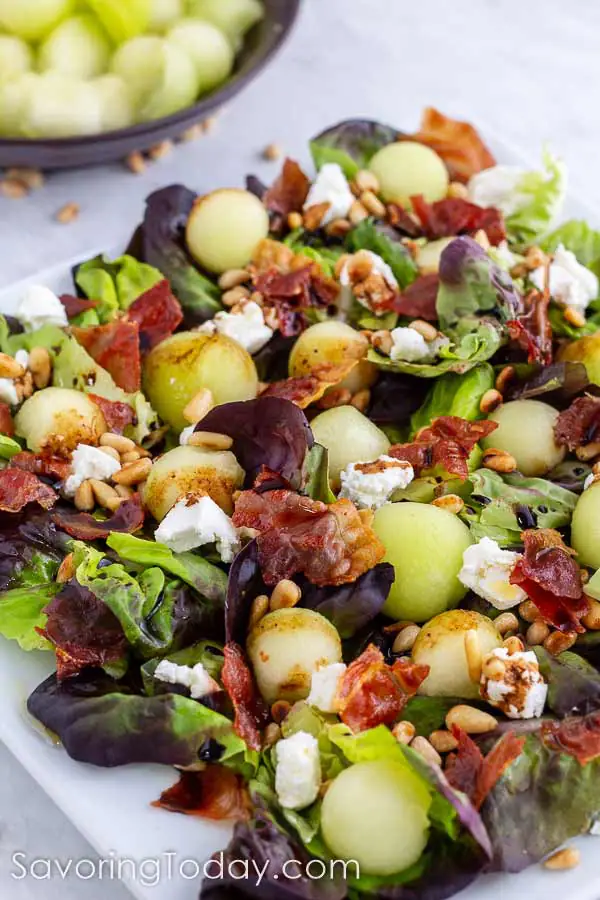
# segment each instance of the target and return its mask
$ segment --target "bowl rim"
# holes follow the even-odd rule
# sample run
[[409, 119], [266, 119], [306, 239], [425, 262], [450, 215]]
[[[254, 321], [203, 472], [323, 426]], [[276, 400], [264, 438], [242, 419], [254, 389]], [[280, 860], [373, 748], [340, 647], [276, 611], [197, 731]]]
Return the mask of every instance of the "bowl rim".
[[144, 139], [152, 131], [166, 131], [181, 125], [183, 130], [195, 121], [219, 108], [257, 77], [289, 38], [298, 18], [302, 0], [282, 0], [280, 8], [275, 10], [271, 22], [266, 17], [263, 21], [267, 30], [267, 38], [271, 37], [265, 52], [260, 54], [260, 43], [254, 50], [255, 57], [248, 60], [244, 69], [244, 62], [239, 71], [235, 72], [221, 88], [211, 92], [194, 104], [187, 106], [173, 114], [122, 128], [85, 135], [60, 138], [12, 138], [0, 137], [0, 149], [17, 151], [24, 148], [52, 151], [73, 148], [86, 148], [104, 141], [108, 144], [136, 138]]

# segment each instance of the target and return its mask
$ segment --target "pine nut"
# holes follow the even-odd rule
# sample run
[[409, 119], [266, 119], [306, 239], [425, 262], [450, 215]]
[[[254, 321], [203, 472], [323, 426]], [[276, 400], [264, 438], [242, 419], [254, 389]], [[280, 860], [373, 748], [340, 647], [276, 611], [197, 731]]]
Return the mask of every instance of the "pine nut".
[[580, 852], [575, 848], [565, 848], [556, 852], [546, 859], [543, 864], [544, 868], [551, 870], [566, 870], [574, 868], [578, 866], [580, 862]]
[[267, 749], [277, 743], [281, 737], [281, 730], [278, 724], [272, 722], [267, 725], [264, 732], [263, 749]]
[[107, 500], [105, 506], [109, 511], [114, 512], [118, 509], [125, 500], [117, 494], [116, 496]]
[[140, 459], [127, 464], [112, 476], [112, 480], [117, 484], [122, 484], [128, 486], [138, 484], [147, 479], [152, 467], [152, 462], [148, 459]]
[[126, 453], [134, 450], [136, 446], [134, 441], [122, 435], [115, 434], [111, 432], [107, 432], [101, 436], [99, 442], [101, 446], [110, 447], [114, 448], [120, 454]]
[[355, 188], [358, 195], [366, 191], [370, 191], [377, 195], [380, 190], [380, 185], [378, 179], [371, 171], [363, 169], [356, 173], [352, 186]]
[[214, 404], [214, 400], [212, 392], [207, 388], [203, 388], [195, 394], [183, 410], [183, 417], [191, 424], [195, 424], [203, 418], [210, 410]]
[[17, 392], [20, 396], [21, 399], [26, 399], [32, 395], [34, 390], [34, 385], [32, 373], [30, 371], [26, 371], [20, 383], [17, 384]]
[[554, 631], [547, 637], [543, 643], [544, 648], [552, 655], [556, 656], [572, 647], [575, 643], [577, 639], [577, 633], [573, 632], [564, 633], [559, 631]]
[[521, 618], [528, 623], [532, 623], [541, 616], [535, 604], [530, 600], [526, 600], [519, 604], [518, 611]]
[[444, 509], [453, 514], [457, 514], [461, 512], [465, 504], [460, 496], [453, 494], [446, 494], [433, 500], [431, 505]]
[[351, 399], [350, 404], [361, 412], [365, 412], [369, 405], [371, 395], [369, 389], [364, 389], [357, 392]]
[[490, 389], [483, 394], [480, 401], [480, 411], [485, 414], [491, 412], [497, 408], [503, 401], [502, 395], [496, 388]]
[[98, 449], [103, 453], [116, 461], [120, 463], [121, 459], [120, 455], [117, 450], [112, 447], [108, 446], [100, 446]]
[[503, 394], [505, 391], [508, 384], [515, 375], [515, 371], [514, 367], [509, 365], [504, 367], [498, 374], [495, 381], [495, 386], [497, 390]]
[[288, 214], [287, 221], [288, 226], [290, 230], [294, 231], [303, 227], [303, 218], [301, 213], [295, 211]]
[[494, 620], [493, 624], [500, 635], [503, 636], [511, 631], [517, 631], [519, 628], [519, 623], [517, 617], [512, 613], [506, 612], [501, 614]]
[[0, 377], [5, 378], [14, 379], [23, 377], [26, 371], [25, 368], [12, 357], [4, 353], [0, 353]]
[[347, 388], [340, 387], [338, 388], [331, 388], [318, 402], [319, 409], [331, 409], [336, 407], [349, 405], [353, 396]]
[[135, 449], [137, 452], [139, 458], [145, 458], [152, 459], [152, 453], [147, 449], [140, 445], [135, 444]]
[[19, 181], [29, 190], [33, 190], [40, 189], [44, 183], [44, 177], [42, 171], [34, 168], [16, 167], [14, 168], [9, 168], [6, 173], [7, 178]]
[[536, 246], [530, 246], [525, 253], [525, 258], [529, 269], [536, 269], [546, 265], [549, 261], [548, 257], [540, 247]]
[[120, 461], [122, 465], [127, 464], [133, 462], [141, 457], [137, 449], [133, 449], [135, 450], [127, 451], [120, 455]]
[[468, 671], [470, 680], [479, 685], [481, 677], [483, 658], [478, 635], [476, 629], [469, 629], [464, 636], [464, 642]]
[[[589, 573], [590, 572], [586, 569], [581, 568], [579, 574], [582, 585], [584, 585], [588, 582], [590, 577]], [[595, 477], [594, 481], [600, 480], [596, 478]]]
[[4, 196], [11, 199], [21, 199], [27, 196], [28, 190], [21, 180], [6, 178], [0, 181], [0, 193]]
[[386, 207], [372, 190], [366, 190], [361, 194], [359, 199], [364, 208], [372, 215], [377, 218], [384, 218], [386, 213]]
[[312, 206], [305, 210], [303, 216], [303, 226], [306, 231], [316, 231], [321, 227], [323, 220], [330, 209], [331, 205], [329, 202], [323, 202]]
[[253, 601], [251, 607], [249, 619], [249, 631], [266, 615], [269, 610], [269, 597], [263, 594], [257, 596]]
[[69, 224], [78, 218], [80, 213], [80, 205], [74, 202], [71, 202], [66, 204], [56, 213], [55, 218], [58, 223], [63, 224]]
[[171, 153], [173, 149], [173, 142], [169, 140], [164, 140], [152, 146], [148, 151], [148, 157], [153, 161], [157, 161], [165, 157]]
[[504, 674], [506, 666], [503, 660], [497, 657], [490, 655], [484, 661], [482, 667], [482, 676], [489, 678], [493, 678], [502, 677]]
[[497, 726], [497, 721], [493, 716], [474, 707], [464, 704], [460, 704], [451, 708], [446, 715], [446, 725], [450, 731], [454, 725], [469, 734], [482, 734], [495, 730]]
[[600, 442], [594, 441], [596, 442], [591, 442], [577, 448], [575, 452], [578, 459], [586, 462], [596, 458], [600, 455]]
[[188, 441], [188, 445], [201, 447], [212, 450], [219, 451], [229, 450], [233, 444], [233, 439], [227, 435], [212, 432], [198, 431], [193, 433]]
[[455, 199], [462, 199], [467, 200], [469, 196], [468, 190], [466, 186], [460, 182], [453, 181], [448, 185], [447, 197]]
[[512, 636], [507, 638], [503, 642], [503, 646], [508, 652], [509, 656], [515, 653], [519, 653], [524, 651], [524, 645], [520, 638], [516, 636]]
[[281, 724], [290, 712], [291, 705], [288, 701], [282, 700], [276, 700], [271, 707], [271, 714], [273, 719], [277, 724]]
[[567, 322], [575, 327], [580, 328], [585, 326], [587, 321], [584, 315], [580, 311], [568, 306], [563, 311], [563, 317]]
[[405, 652], [412, 649], [421, 629], [418, 625], [409, 625], [398, 632], [392, 646], [392, 652], [397, 653]]
[[186, 129], [181, 133], [180, 138], [181, 142], [189, 142], [197, 140], [201, 137], [203, 133], [203, 129], [200, 124], [196, 124]]
[[416, 728], [411, 722], [403, 720], [395, 724], [392, 729], [392, 733], [398, 742], [407, 745], [409, 745], [415, 736], [416, 732]]
[[131, 499], [134, 495], [134, 491], [126, 485], [115, 485], [115, 491], [119, 497], [125, 500]]
[[74, 505], [78, 510], [88, 512], [93, 510], [95, 506], [94, 494], [90, 482], [86, 480], [77, 488], [74, 497]]
[[429, 736], [429, 741], [438, 753], [447, 753], [457, 748], [458, 742], [454, 735], [446, 730], [441, 729], [432, 732]]
[[588, 630], [600, 630], [600, 602], [594, 599], [587, 597], [590, 606], [590, 610], [586, 615], [582, 617], [582, 623]]
[[140, 151], [131, 152], [126, 158], [125, 162], [130, 171], [135, 174], [142, 174], [146, 171], [147, 165], [146, 161]]
[[484, 229], [480, 229], [474, 234], [473, 239], [485, 250], [489, 250], [490, 246], [490, 242], [487, 234]]
[[528, 628], [526, 634], [526, 641], [529, 646], [535, 646], [543, 644], [546, 639], [550, 634], [550, 630], [546, 623], [541, 618], [537, 618]]
[[29, 354], [29, 361], [28, 365], [33, 377], [34, 383], [36, 388], [41, 389], [47, 387], [50, 382], [52, 373], [52, 364], [50, 355], [47, 349], [43, 347], [33, 347]]
[[421, 736], [416, 736], [411, 743], [410, 747], [422, 756], [427, 762], [440, 766], [442, 762], [442, 758], [437, 751], [427, 739]]
[[228, 291], [234, 288], [242, 285], [249, 281], [251, 276], [247, 269], [232, 269], [223, 273], [218, 280], [219, 287], [224, 291]]
[[357, 225], [366, 218], [368, 218], [369, 214], [367, 210], [359, 200], [356, 200], [352, 205], [349, 212], [348, 217], [352, 225]]
[[205, 134], [210, 134], [214, 132], [218, 125], [218, 115], [212, 115], [203, 120], [202, 125], [202, 129]]
[[282, 579], [275, 587], [271, 595], [269, 606], [272, 611], [284, 608], [291, 608], [297, 605], [301, 597], [301, 590], [294, 582], [288, 579]]
[[516, 461], [514, 457], [505, 451], [494, 448], [490, 448], [483, 453], [483, 466], [499, 473], [509, 473], [515, 471], [517, 467]]
[[69, 553], [64, 558], [61, 563], [56, 576], [56, 582], [60, 584], [64, 584], [73, 578], [75, 574], [74, 559], [73, 553]]
[[325, 228], [327, 235], [334, 237], [344, 237], [352, 228], [351, 224], [347, 219], [339, 218], [327, 224]]
[[368, 278], [372, 273], [373, 269], [373, 262], [369, 254], [363, 250], [359, 250], [351, 257], [348, 266], [348, 270], [351, 281], [356, 284], [361, 282]]
[[265, 147], [262, 154], [264, 159], [268, 161], [275, 161], [281, 158], [282, 154], [282, 150], [281, 146], [277, 143], [271, 143]]
[[121, 501], [113, 487], [97, 479], [89, 479], [88, 483], [92, 489], [95, 499], [101, 506], [110, 509], [113, 503], [117, 500]]
[[389, 356], [393, 346], [393, 340], [389, 331], [382, 330], [371, 333], [371, 341], [372, 345], [383, 354]]
[[223, 293], [221, 297], [221, 301], [225, 307], [233, 307], [245, 300], [249, 299], [250, 295], [250, 292], [245, 286], [239, 285]]
[[420, 319], [415, 319], [409, 323], [409, 327], [418, 333], [428, 342], [435, 340], [438, 336], [438, 330], [430, 323]]

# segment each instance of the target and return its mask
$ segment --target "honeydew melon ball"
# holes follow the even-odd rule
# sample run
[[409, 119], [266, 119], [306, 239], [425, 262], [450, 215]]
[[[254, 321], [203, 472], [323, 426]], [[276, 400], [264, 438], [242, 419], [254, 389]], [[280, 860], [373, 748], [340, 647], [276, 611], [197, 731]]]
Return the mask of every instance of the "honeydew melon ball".
[[44, 37], [64, 18], [70, 14], [75, 4], [73, 0], [0, 0], [0, 26], [27, 41], [38, 41]]
[[559, 413], [550, 405], [540, 401], [527, 399], [513, 401], [503, 404], [491, 413], [487, 418], [498, 423], [498, 428], [485, 438], [482, 442], [483, 449], [498, 448], [510, 454], [515, 458], [518, 470], [527, 477], [543, 476], [563, 460], [566, 450], [557, 444], [554, 437], [554, 429]]
[[259, 199], [246, 190], [226, 188], [214, 191], [196, 200], [189, 216], [186, 231], [186, 242], [191, 255], [202, 267], [213, 273], [220, 274], [228, 270], [245, 267], [249, 262], [257, 245], [269, 234], [269, 219], [267, 211]]
[[265, 11], [262, 3], [258, 0], [190, 0], [189, 7], [189, 14], [200, 19], [210, 22], [226, 34], [233, 46], [237, 48], [240, 44], [243, 37], [250, 28], [264, 17]]
[[429, 835], [428, 811], [431, 804], [431, 798], [421, 779], [399, 760], [373, 760], [354, 764], [340, 773], [330, 785], [323, 799], [321, 814], [321, 831], [326, 844], [335, 858], [357, 861], [361, 874], [385, 876], [403, 871], [418, 861], [424, 851]]
[[30, 95], [36, 88], [40, 76], [34, 73], [29, 72], [5, 82], [0, 81], [0, 135], [11, 137], [27, 136], [25, 113], [26, 106]]
[[171, 43], [182, 47], [192, 60], [195, 66], [198, 80], [198, 89], [200, 93], [205, 93], [225, 81], [233, 69], [234, 59], [234, 50], [224, 33], [210, 23], [192, 19], [182, 19], [169, 30], [167, 37]]
[[151, 0], [86, 0], [87, 4], [98, 18], [107, 32], [115, 43], [119, 44], [141, 34], [147, 29], [150, 21]]
[[578, 563], [596, 569], [600, 569], [600, 486], [597, 482], [593, 484], [583, 492], [579, 498], [573, 514], [571, 525], [571, 544], [578, 554]]
[[449, 179], [447, 168], [439, 156], [430, 147], [411, 141], [401, 141], [386, 145], [373, 156], [368, 167], [379, 181], [381, 195], [387, 202], [395, 202], [403, 206], [410, 205], [410, 196], [421, 195], [430, 203], [443, 199], [447, 194]]
[[99, 99], [101, 111], [101, 131], [109, 131], [127, 127], [134, 123], [134, 112], [130, 94], [126, 84], [123, 79], [116, 75], [110, 74], [105, 74], [94, 80], [92, 85]]
[[35, 393], [23, 403], [15, 418], [15, 433], [25, 439], [28, 449], [37, 453], [45, 451], [62, 454], [75, 449], [79, 443], [97, 444], [101, 435], [107, 431], [106, 422], [100, 408], [84, 393], [73, 389], [56, 387], [48, 387]]
[[23, 128], [27, 135], [36, 138], [57, 138], [92, 135], [98, 133], [101, 127], [101, 107], [100, 100], [90, 82], [79, 81], [57, 72], [48, 72], [37, 76], [37, 82], [27, 90], [23, 110], [24, 123]]
[[87, 14], [81, 14], [64, 21], [55, 28], [40, 47], [38, 57], [38, 66], [41, 71], [53, 71], [75, 78], [90, 79], [105, 72], [110, 61], [112, 46], [106, 34], [94, 16]]
[[172, 25], [184, 15], [184, 5], [183, 0], [151, 0], [150, 13], [149, 31], [160, 33], [165, 32]]
[[21, 39], [15, 36], [0, 34], [0, 82], [17, 77], [31, 70], [33, 62], [33, 54], [31, 49], [27, 43]]
[[[350, 359], [366, 355], [368, 343], [362, 334], [346, 323], [338, 320], [331, 319], [311, 326], [301, 333], [291, 351], [289, 359], [289, 373], [291, 377], [308, 375], [317, 366], [328, 364], [339, 365]], [[372, 385], [377, 377], [377, 367], [362, 358], [350, 373], [336, 387], [345, 387], [353, 394]]]
[[338, 490], [340, 486], [340, 473], [350, 463], [362, 461], [372, 461], [389, 451], [390, 442], [385, 433], [354, 407], [350, 406], [340, 406], [322, 412], [311, 421], [311, 427], [315, 440], [329, 451], [329, 471], [331, 483], [334, 490]]
[[385, 505], [375, 512], [373, 528], [386, 548], [384, 560], [392, 564], [395, 570], [395, 579], [383, 609], [384, 614], [394, 619], [424, 622], [441, 612], [456, 606], [468, 591], [457, 577], [462, 566], [464, 550], [472, 543], [469, 529], [458, 517], [439, 507], [413, 502], [399, 502]]

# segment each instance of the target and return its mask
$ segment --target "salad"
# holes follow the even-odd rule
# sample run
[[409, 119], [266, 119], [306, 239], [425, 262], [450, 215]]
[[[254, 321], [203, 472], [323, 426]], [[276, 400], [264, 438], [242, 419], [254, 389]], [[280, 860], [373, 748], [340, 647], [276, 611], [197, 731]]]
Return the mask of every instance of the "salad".
[[203, 899], [246, 897], [408, 900], [450, 897], [486, 871], [516, 872], [546, 858], [553, 869], [577, 863], [577, 850], [556, 851], [565, 841], [596, 828], [600, 798], [600, 235], [584, 221], [560, 222], [565, 167], [547, 150], [536, 171], [498, 164], [476, 130], [428, 108], [415, 135], [363, 119], [341, 122], [310, 142], [316, 171], [311, 178], [290, 158], [270, 188], [250, 176], [246, 190], [227, 188], [199, 197], [179, 184], [155, 191], [123, 257], [90, 259], [74, 269], [74, 293], [58, 297], [44, 285], [27, 288], [14, 315], [0, 317], [0, 633], [26, 650], [55, 654], [57, 670], [29, 696], [28, 709], [74, 759], [97, 767], [156, 762], [178, 768], [177, 782], [154, 802], [165, 809], [236, 823], [224, 860], [252, 859], [266, 868], [261, 880], [234, 871], [204, 883]]
[[246, 33], [265, 16], [261, 0], [65, 0], [0, 0], [0, 136], [12, 138], [59, 138], [97, 134], [168, 116], [189, 106], [224, 83], [232, 73], [239, 50], [243, 47]]

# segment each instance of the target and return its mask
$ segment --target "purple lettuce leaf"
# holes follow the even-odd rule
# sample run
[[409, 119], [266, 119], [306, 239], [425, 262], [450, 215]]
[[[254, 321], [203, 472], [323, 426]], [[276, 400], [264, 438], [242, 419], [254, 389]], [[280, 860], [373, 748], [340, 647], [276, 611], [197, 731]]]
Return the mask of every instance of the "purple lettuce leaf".
[[317, 170], [327, 163], [336, 163], [340, 165], [348, 179], [353, 179], [360, 169], [364, 169], [378, 150], [395, 141], [401, 136], [397, 129], [373, 120], [363, 119], [349, 119], [336, 124], [315, 136], [310, 143], [311, 152]]
[[31, 512], [27, 509], [18, 514], [0, 513], [0, 590], [21, 586], [28, 586], [53, 581], [60, 562], [68, 551], [69, 538], [58, 530], [47, 512]]
[[544, 366], [537, 364], [525, 365], [521, 367], [516, 366], [516, 377], [509, 381], [505, 395], [505, 400], [530, 399], [546, 394], [543, 401], [559, 408], [567, 405], [574, 396], [587, 388], [590, 382], [585, 367], [582, 363], [570, 362], [562, 362]]
[[390, 425], [399, 426], [408, 425], [412, 415], [420, 408], [424, 401], [430, 386], [427, 380], [413, 375], [398, 373], [386, 372], [381, 374], [375, 385], [371, 389], [370, 403], [367, 414], [370, 419], [378, 425]]
[[303, 466], [307, 451], [312, 447], [314, 440], [306, 417], [300, 409], [289, 401], [278, 398], [257, 398], [259, 399], [224, 404], [216, 407], [205, 416], [196, 428], [200, 430], [216, 432], [230, 436], [233, 440], [232, 450], [241, 466], [246, 472], [246, 487], [250, 487], [263, 466], [280, 475], [296, 490], [301, 487]]
[[600, 709], [600, 674], [593, 665], [574, 652], [566, 651], [555, 657], [550, 654], [541, 645], [534, 648], [544, 678], [548, 684], [548, 708], [560, 718], [573, 715], [586, 715]]
[[242, 646], [245, 645], [252, 602], [255, 597], [264, 594], [268, 595], [270, 591], [263, 580], [259, 562], [259, 554], [257, 540], [252, 540], [237, 554], [230, 568], [225, 606], [225, 622], [226, 642], [234, 641]]
[[342, 639], [351, 638], [365, 627], [380, 613], [387, 598], [395, 576], [394, 567], [388, 563], [380, 563], [361, 576], [354, 582], [336, 587], [331, 586], [317, 587], [304, 578], [300, 583], [302, 597], [300, 605], [315, 610], [333, 623]]

